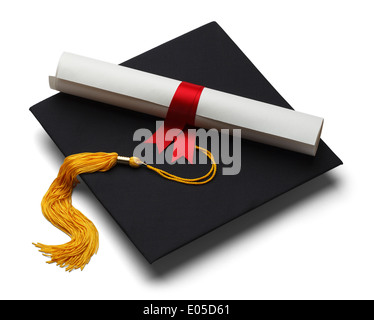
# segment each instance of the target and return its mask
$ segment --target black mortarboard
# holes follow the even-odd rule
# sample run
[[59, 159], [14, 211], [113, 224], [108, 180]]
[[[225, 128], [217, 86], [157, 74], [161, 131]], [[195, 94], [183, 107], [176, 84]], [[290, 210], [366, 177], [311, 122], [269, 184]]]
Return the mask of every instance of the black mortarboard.
[[[153, 262], [176, 249], [298, 186], [341, 164], [340, 160], [321, 139], [316, 157], [314, 157], [249, 141], [242, 140], [241, 170], [239, 175], [218, 175], [209, 183], [198, 187], [171, 182], [160, 178], [147, 170], [137, 171], [122, 167], [116, 167], [106, 173], [84, 174], [81, 177], [93, 193], [149, 262]], [[179, 79], [211, 88], [287, 108], [291, 107], [256, 68], [216, 22], [212, 22], [155, 48], [123, 63], [122, 65], [175, 79]], [[83, 152], [117, 152], [128, 156], [138, 143], [132, 139], [134, 131], [140, 128], [155, 130], [155, 117], [111, 106], [62, 93], [59, 93], [31, 107], [31, 111], [65, 156]], [[202, 165], [175, 165], [167, 168], [181, 176], [194, 176], [206, 171], [206, 167]]]

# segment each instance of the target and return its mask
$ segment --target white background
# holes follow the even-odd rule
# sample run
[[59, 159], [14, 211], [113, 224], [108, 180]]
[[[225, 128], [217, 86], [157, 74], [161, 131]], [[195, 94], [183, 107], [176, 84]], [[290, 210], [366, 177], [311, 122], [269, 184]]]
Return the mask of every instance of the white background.
[[[12, 1], [0, 2], [0, 77], [1, 137], [0, 290], [0, 299], [373, 299], [374, 293], [373, 143], [374, 25], [372, 1], [289, 1], [144, 1]], [[148, 264], [83, 183], [74, 192], [73, 203], [95, 223], [100, 233], [100, 248], [84, 271], [66, 272], [55, 265], [49, 265], [31, 242], [54, 244], [66, 243], [69, 238], [45, 220], [40, 210], [40, 202], [62, 163], [63, 157], [28, 109], [34, 104], [54, 94], [48, 85], [48, 76], [54, 73], [60, 53], [67, 51], [115, 63], [119, 63], [213, 20], [217, 21], [255, 65], [296, 110], [325, 117], [325, 123], [322, 139], [343, 159], [344, 165], [280, 197], [249, 214], [213, 232], [152, 265]]]

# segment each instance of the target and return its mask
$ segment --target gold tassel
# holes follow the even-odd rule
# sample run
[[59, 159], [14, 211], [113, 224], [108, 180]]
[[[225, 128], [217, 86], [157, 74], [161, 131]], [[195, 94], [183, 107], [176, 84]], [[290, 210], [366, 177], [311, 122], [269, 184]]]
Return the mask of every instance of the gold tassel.
[[198, 185], [206, 183], [212, 180], [216, 173], [216, 165], [213, 155], [207, 150], [197, 146], [195, 147], [199, 149], [211, 159], [212, 166], [209, 172], [202, 177], [192, 179], [182, 178], [171, 174], [165, 171], [146, 164], [135, 157], [124, 157], [120, 156], [116, 153], [84, 153], [76, 154], [66, 157], [60, 169], [57, 177], [53, 182], [42, 200], [41, 206], [44, 217], [56, 227], [71, 237], [71, 241], [61, 245], [47, 245], [39, 243], [32, 243], [41, 250], [42, 254], [52, 259], [46, 263], [55, 263], [62, 268], [66, 266], [66, 271], [70, 271], [76, 269], [83, 269], [97, 251], [99, 246], [99, 237], [98, 232], [94, 224], [72, 205], [72, 192], [74, 188], [79, 182], [77, 176], [83, 173], [104, 172], [109, 170], [118, 163], [127, 164], [134, 168], [144, 166], [167, 179], [181, 183]]

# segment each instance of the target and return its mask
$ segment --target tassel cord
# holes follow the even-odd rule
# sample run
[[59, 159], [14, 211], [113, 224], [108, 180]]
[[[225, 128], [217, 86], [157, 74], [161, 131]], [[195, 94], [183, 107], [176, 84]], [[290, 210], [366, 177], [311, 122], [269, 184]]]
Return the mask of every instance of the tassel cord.
[[208, 173], [201, 177], [191, 179], [187, 178], [183, 178], [172, 174], [165, 171], [146, 164], [147, 168], [157, 173], [163, 177], [169, 180], [175, 181], [181, 183], [195, 185], [199, 185], [204, 184], [212, 180], [214, 177], [216, 173], [216, 163], [214, 158], [211, 152], [201, 147], [197, 146], [195, 147], [200, 150], [211, 160], [212, 164], [212, 165]]

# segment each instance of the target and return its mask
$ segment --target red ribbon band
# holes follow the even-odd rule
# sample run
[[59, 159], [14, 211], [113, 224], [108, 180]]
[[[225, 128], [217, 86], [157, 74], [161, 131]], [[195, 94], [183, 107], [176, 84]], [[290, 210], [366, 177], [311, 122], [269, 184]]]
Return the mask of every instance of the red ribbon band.
[[[195, 148], [196, 138], [195, 132], [188, 132], [188, 126], [194, 126], [196, 113], [197, 108], [202, 91], [205, 87], [185, 82], [181, 82], [174, 95], [170, 104], [164, 123], [145, 143], [156, 143], [159, 153], [160, 153], [164, 150], [174, 141], [172, 162], [173, 162], [183, 156], [191, 163], [193, 162], [193, 156]], [[175, 129], [170, 133], [170, 130]]]

